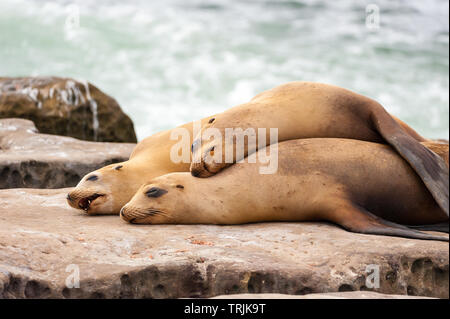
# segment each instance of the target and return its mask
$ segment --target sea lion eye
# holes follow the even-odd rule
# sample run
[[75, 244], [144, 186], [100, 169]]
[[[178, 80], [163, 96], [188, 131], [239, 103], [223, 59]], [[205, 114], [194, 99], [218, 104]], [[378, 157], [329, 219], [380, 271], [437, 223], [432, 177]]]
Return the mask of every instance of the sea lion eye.
[[114, 168], [116, 170], [120, 170], [123, 166], [124, 165], [119, 165]]
[[98, 177], [97, 175], [93, 175], [89, 176], [86, 180], [89, 181], [95, 181], [99, 178]]
[[211, 118], [208, 122], [209, 123], [213, 123], [215, 120], [215, 118]]
[[176, 185], [176, 188], [184, 189], [184, 186], [180, 184]]
[[159, 197], [167, 193], [168, 191], [157, 187], [153, 187], [151, 188], [145, 192], [145, 195], [148, 197]]

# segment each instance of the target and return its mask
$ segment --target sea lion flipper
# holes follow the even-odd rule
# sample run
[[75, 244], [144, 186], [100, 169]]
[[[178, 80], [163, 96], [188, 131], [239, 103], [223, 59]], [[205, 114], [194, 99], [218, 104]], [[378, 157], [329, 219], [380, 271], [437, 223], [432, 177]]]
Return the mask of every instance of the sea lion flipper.
[[392, 236], [416, 239], [433, 240], [444, 241], [448, 242], [450, 238], [443, 236], [429, 234], [409, 228], [405, 226], [388, 221], [374, 215], [363, 208], [355, 205], [348, 205], [333, 212], [331, 220], [340, 225], [347, 230], [358, 233], [367, 234]]
[[431, 225], [427, 225], [407, 226], [410, 228], [423, 231], [436, 231], [440, 232], [449, 233], [449, 222], [446, 222], [444, 223], [435, 224]]
[[423, 145], [405, 132], [397, 122], [383, 109], [379, 109], [373, 112], [373, 122], [378, 131], [389, 144], [396, 149], [399, 154], [409, 163], [422, 180], [433, 197], [444, 212], [449, 216], [449, 169], [444, 160], [435, 153]]

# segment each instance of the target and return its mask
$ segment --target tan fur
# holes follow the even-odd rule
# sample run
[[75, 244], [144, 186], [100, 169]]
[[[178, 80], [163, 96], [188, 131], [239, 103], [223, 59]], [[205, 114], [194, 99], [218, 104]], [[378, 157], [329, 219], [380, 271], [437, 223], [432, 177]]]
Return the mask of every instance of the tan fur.
[[[403, 122], [394, 118], [377, 102], [364, 96], [336, 86], [311, 82], [292, 82], [279, 86], [255, 96], [250, 102], [237, 106], [215, 116], [214, 119], [204, 125], [203, 129], [214, 128], [221, 132], [221, 138], [202, 141], [201, 146], [192, 154], [195, 159], [190, 168], [192, 175], [199, 177], [209, 177], [256, 151], [255, 147], [249, 146], [246, 138], [243, 156], [238, 158], [235, 151], [236, 139], [226, 140], [226, 129], [233, 128], [252, 129], [256, 132], [259, 128], [265, 128], [268, 134], [270, 128], [278, 128], [278, 142], [296, 139], [329, 137], [354, 139], [389, 144], [408, 162], [425, 184], [436, 201], [448, 216], [449, 188], [448, 178], [449, 171], [443, 160], [420, 143], [428, 141]], [[227, 151], [233, 152], [233, 161], [227, 163], [225, 155]], [[220, 149], [222, 156], [217, 161], [214, 155]], [[198, 144], [201, 136], [197, 135], [193, 143]], [[267, 135], [264, 147], [270, 143]]]
[[[191, 164], [191, 172], [196, 173], [198, 177], [207, 177], [232, 164], [225, 162], [225, 128], [253, 128], [256, 132], [257, 128], [278, 128], [278, 142], [294, 139], [320, 137], [331, 137], [348, 138], [383, 143], [384, 139], [377, 131], [370, 121], [372, 109], [383, 109], [381, 105], [374, 100], [339, 87], [320, 83], [306, 82], [290, 82], [261, 93], [254, 97], [250, 102], [239, 105], [214, 116], [214, 121], [203, 126], [202, 130], [210, 128], [218, 129], [222, 135], [222, 151], [223, 157], [221, 163], [206, 163], [207, 152], [217, 141], [203, 141], [201, 148], [198, 150], [200, 162]], [[406, 132], [419, 142], [427, 141], [405, 123], [396, 118], [392, 117]], [[248, 155], [247, 143], [245, 149], [244, 158]], [[241, 160], [234, 157], [234, 162]], [[201, 136], [196, 136], [197, 141]]]
[[[401, 224], [414, 225], [438, 223], [449, 220], [435, 202], [421, 181], [407, 163], [388, 146], [374, 143], [348, 139], [317, 139], [292, 140], [279, 143], [279, 165], [277, 173], [272, 175], [260, 175], [258, 169], [259, 165], [245, 162], [236, 164], [216, 175], [206, 179], [198, 179], [187, 173], [174, 173], [159, 177], [141, 187], [129, 203], [122, 208], [121, 217], [128, 222], [148, 224], [173, 223], [237, 224], [266, 221], [301, 221], [324, 220], [332, 221], [352, 231], [383, 234], [384, 228], [394, 232], [401, 231], [409, 234], [409, 230], [393, 228], [385, 223], [380, 225], [378, 218]], [[159, 188], [168, 192], [156, 198], [145, 195], [152, 188]], [[378, 217], [370, 217], [354, 207], [360, 207]]]

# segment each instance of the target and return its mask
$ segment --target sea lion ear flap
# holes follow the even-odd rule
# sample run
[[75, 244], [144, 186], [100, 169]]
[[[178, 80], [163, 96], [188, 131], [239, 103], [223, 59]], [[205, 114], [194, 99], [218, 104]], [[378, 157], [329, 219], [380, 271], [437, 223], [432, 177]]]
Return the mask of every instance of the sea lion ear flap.
[[184, 186], [181, 184], [176, 184], [174, 183], [169, 185], [171, 186], [169, 187], [173, 188], [184, 189]]
[[119, 166], [115, 166], [114, 169], [115, 170], [119, 170], [124, 167], [122, 166], [124, 165], [117, 165]]

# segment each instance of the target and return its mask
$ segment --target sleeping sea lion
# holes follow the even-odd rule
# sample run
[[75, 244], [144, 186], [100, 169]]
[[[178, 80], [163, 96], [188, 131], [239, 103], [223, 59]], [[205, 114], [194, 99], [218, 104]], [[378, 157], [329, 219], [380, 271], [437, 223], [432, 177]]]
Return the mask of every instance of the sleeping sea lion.
[[[253, 153], [257, 150], [257, 145], [264, 147], [272, 142], [268, 137], [270, 127], [278, 129], [278, 142], [294, 139], [327, 137], [346, 138], [389, 144], [408, 162], [422, 180], [438, 204], [448, 216], [449, 212], [449, 170], [442, 159], [420, 143], [427, 141], [405, 124], [397, 121], [376, 101], [345, 89], [331, 85], [309, 82], [290, 82], [259, 94], [249, 102], [232, 108], [213, 117], [203, 126], [202, 130], [214, 129], [219, 133], [219, 137], [215, 136], [205, 142], [201, 140], [201, 133], [197, 135], [192, 146], [193, 159], [190, 170], [193, 176], [200, 177], [209, 177]], [[266, 129], [265, 140], [249, 144], [250, 135], [260, 129]], [[244, 149], [237, 157], [236, 141], [241, 141]], [[229, 129], [235, 130], [233, 134], [226, 134]]]
[[425, 225], [447, 223], [448, 230], [448, 217], [437, 204], [411, 166], [388, 145], [349, 139], [316, 138], [284, 141], [278, 144], [278, 171], [270, 175], [259, 174], [258, 165], [244, 161], [237, 163], [218, 174], [205, 179], [196, 178], [188, 173], [173, 173], [156, 178], [140, 188], [131, 200], [121, 209], [121, 218], [131, 223], [144, 224], [178, 223], [185, 224], [237, 224], [270, 221], [328, 221], [338, 224], [349, 231], [368, 234], [397, 236], [410, 238], [448, 241], [448, 237], [431, 234], [408, 228], [404, 225]]

